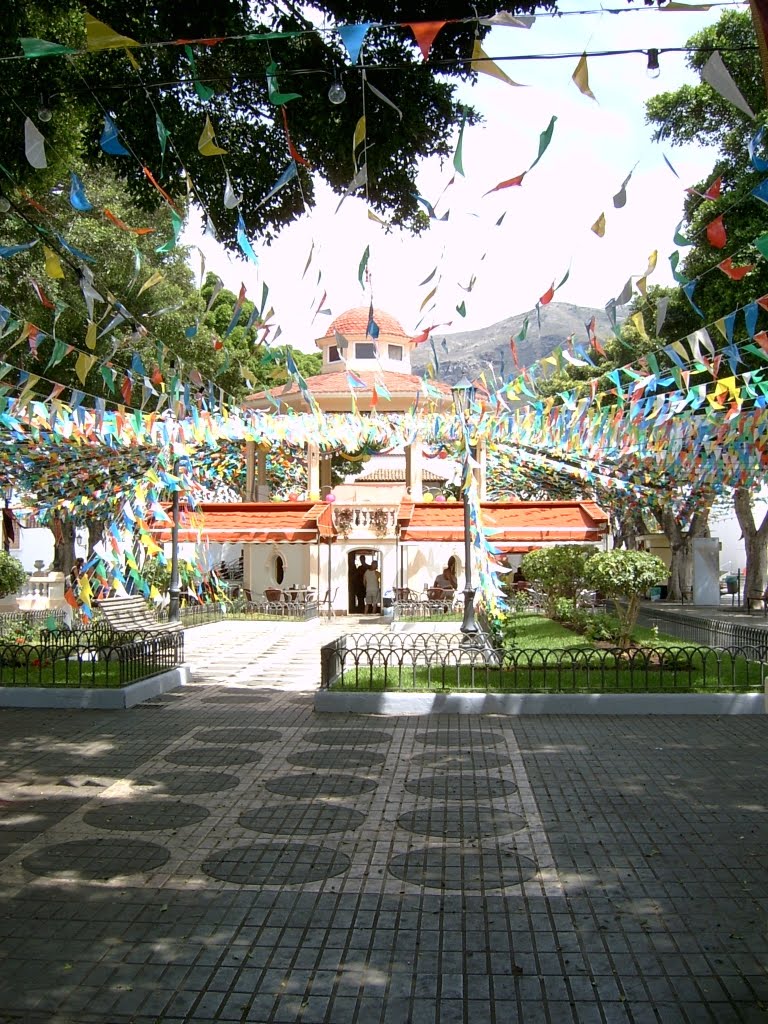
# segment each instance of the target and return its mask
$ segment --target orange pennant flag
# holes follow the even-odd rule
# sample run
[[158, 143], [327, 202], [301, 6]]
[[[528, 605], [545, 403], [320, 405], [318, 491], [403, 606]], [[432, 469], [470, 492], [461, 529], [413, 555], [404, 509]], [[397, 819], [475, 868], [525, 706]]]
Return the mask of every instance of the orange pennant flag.
[[403, 23], [404, 27], [408, 27], [411, 29], [425, 61], [427, 61], [434, 40], [439, 32], [446, 23], [446, 21], [425, 21], [419, 22]]
[[750, 264], [737, 267], [733, 266], [732, 258], [728, 257], [727, 259], [718, 264], [718, 268], [731, 279], [737, 281], [742, 280], [749, 272], [753, 270], [755, 265]]
[[723, 221], [723, 216], [720, 215], [707, 225], [706, 232], [707, 238], [710, 244], [716, 248], [723, 248], [727, 242], [727, 236]]
[[149, 168], [145, 166], [142, 169], [144, 174], [157, 191], [161, 194], [166, 201], [172, 208], [178, 212], [181, 212], [177, 205], [166, 191], [158, 184]]
[[555, 290], [554, 283], [547, 291], [544, 295], [540, 297], [539, 302], [540, 305], [545, 305], [549, 304], [552, 300], [554, 296]]
[[523, 172], [523, 173], [513, 178], [503, 181], [499, 183], [491, 189], [487, 191], [484, 196], [496, 191], [515, 186], [521, 186], [524, 178], [527, 172]]
[[126, 224], [107, 208], [104, 208], [104, 216], [121, 229], [140, 235], [146, 235], [154, 232], [155, 228], [134, 228]]

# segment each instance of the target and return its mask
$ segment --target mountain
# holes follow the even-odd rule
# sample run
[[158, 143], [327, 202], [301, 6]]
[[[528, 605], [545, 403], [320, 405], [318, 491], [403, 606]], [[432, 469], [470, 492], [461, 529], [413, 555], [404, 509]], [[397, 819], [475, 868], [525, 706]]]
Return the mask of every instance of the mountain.
[[[595, 316], [597, 336], [604, 338], [612, 333], [610, 324], [604, 310], [554, 302], [540, 309], [540, 327], [535, 311], [510, 317], [483, 329], [447, 334], [432, 334], [439, 363], [438, 379], [451, 383], [465, 375], [474, 380], [484, 370], [487, 374], [489, 362], [500, 379], [507, 379], [516, 372], [509, 341], [521, 331], [526, 315], [530, 319], [526, 340], [516, 343], [518, 363], [521, 369], [530, 365], [565, 343], [569, 335], [574, 335], [577, 344], [587, 344], [586, 324]], [[428, 342], [419, 346], [412, 354], [411, 361], [414, 373], [423, 375], [429, 363], [434, 362], [432, 346]]]

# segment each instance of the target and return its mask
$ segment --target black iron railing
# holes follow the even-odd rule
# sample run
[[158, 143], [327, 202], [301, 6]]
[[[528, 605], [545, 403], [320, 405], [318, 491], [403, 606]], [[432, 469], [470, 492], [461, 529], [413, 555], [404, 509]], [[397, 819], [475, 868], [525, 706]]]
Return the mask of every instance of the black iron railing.
[[42, 637], [39, 643], [17, 643], [0, 640], [0, 686], [29, 687], [119, 688], [179, 666], [184, 662], [184, 632], [138, 637], [126, 641], [100, 626], [87, 630], [58, 634], [50, 633]]
[[698, 615], [682, 614], [673, 610], [644, 605], [640, 610], [638, 617], [638, 625], [648, 628], [657, 628], [664, 634], [686, 642], [712, 647], [727, 648], [736, 647], [754, 651], [757, 660], [768, 660], [768, 631], [763, 627], [750, 625], [737, 621], [728, 621], [725, 617], [709, 618], [704, 614]]
[[[242, 599], [230, 603], [218, 602], [184, 605], [180, 609], [180, 618], [185, 628], [189, 628], [207, 623], [229, 619], [287, 619], [298, 621], [307, 621], [319, 616], [319, 605], [317, 601], [303, 602], [249, 602]], [[158, 613], [158, 621], [167, 621], [168, 613], [166, 608]]]
[[765, 665], [756, 648], [654, 647], [625, 650], [618, 648], [585, 648], [552, 651], [506, 650], [492, 647], [484, 633], [470, 640], [459, 634], [430, 634], [375, 634], [345, 635], [324, 646], [321, 655], [321, 687], [349, 690], [468, 691], [526, 693], [636, 693], [757, 692], [765, 687]]

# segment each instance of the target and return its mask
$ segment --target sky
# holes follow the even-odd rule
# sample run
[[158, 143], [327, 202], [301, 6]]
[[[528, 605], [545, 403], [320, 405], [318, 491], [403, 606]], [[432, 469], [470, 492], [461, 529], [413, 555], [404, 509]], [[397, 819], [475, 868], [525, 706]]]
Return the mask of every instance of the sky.
[[[648, 283], [673, 284], [668, 262], [675, 226], [681, 220], [686, 188], [707, 179], [716, 159], [713, 150], [653, 143], [643, 108], [649, 97], [698, 80], [686, 67], [684, 54], [663, 52], [666, 47], [683, 46], [694, 33], [717, 21], [725, 5], [714, 6], [707, 12], [672, 12], [615, 2], [620, 12], [574, 13], [594, 9], [594, 0], [562, 0], [559, 17], [537, 16], [531, 29], [495, 27], [482, 43], [490, 58], [648, 48], [660, 49], [660, 75], [648, 77], [645, 53], [588, 58], [589, 83], [596, 100], [583, 95], [570, 80], [579, 58], [499, 60], [499, 66], [522, 87], [516, 88], [484, 74], [474, 86], [461, 86], [459, 96], [481, 112], [484, 123], [465, 129], [463, 143], [464, 176], [454, 175], [453, 162], [425, 161], [420, 168], [418, 189], [448, 221], [431, 220], [429, 230], [419, 236], [385, 228], [369, 219], [364, 196], [348, 198], [337, 213], [338, 197], [322, 186], [316, 208], [287, 228], [269, 248], [254, 242], [259, 267], [224, 251], [193, 216], [182, 240], [203, 252], [206, 270], [216, 272], [233, 292], [244, 282], [250, 298], [258, 302], [265, 282], [283, 341], [305, 351], [315, 351], [313, 339], [325, 334], [333, 316], [370, 301], [394, 315], [409, 334], [440, 323], [439, 334], [478, 329], [534, 308], [542, 294], [570, 274], [554, 300], [601, 308], [621, 291], [628, 277], [643, 275], [652, 251], [658, 251], [658, 267]], [[526, 170], [536, 158], [540, 135], [556, 116], [551, 145], [521, 185], [485, 195], [493, 186]], [[629, 174], [626, 206], [616, 210], [612, 200]], [[357, 272], [367, 246], [369, 280], [361, 287]], [[601, 212], [607, 218], [604, 238], [590, 231]], [[369, 138], [375, 136], [375, 106], [367, 110]], [[421, 308], [427, 295], [437, 283], [437, 294]], [[200, 270], [200, 253], [193, 253], [192, 266]], [[313, 263], [302, 277], [311, 250]]]

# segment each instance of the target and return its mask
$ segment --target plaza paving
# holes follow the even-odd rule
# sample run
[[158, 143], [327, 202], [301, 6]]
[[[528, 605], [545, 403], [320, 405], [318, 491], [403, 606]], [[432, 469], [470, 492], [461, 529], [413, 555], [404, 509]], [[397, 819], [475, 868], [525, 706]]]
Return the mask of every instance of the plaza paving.
[[349, 625], [228, 622], [187, 631], [193, 684], [126, 712], [0, 711], [0, 894], [0, 1021], [135, 1024], [228, 1021], [350, 1024], [484, 1022], [767, 1022], [768, 717], [475, 717], [395, 718], [316, 715], [311, 698], [319, 678], [319, 645]]

